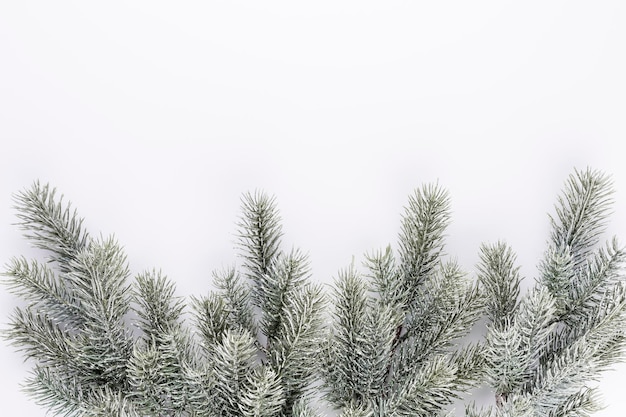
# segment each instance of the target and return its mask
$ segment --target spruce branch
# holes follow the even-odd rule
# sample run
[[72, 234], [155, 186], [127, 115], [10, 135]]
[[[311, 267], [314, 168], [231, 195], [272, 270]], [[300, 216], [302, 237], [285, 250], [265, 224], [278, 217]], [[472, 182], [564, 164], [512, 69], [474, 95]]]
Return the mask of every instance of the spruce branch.
[[153, 271], [145, 272], [136, 276], [135, 285], [133, 293], [133, 299], [138, 306], [135, 310], [139, 318], [137, 324], [144, 334], [144, 339], [149, 340], [158, 340], [160, 336], [174, 332], [180, 329], [182, 324], [182, 315], [184, 307], [183, 300], [175, 297], [175, 285], [159, 272]]
[[[344, 416], [450, 416], [447, 407], [469, 388], [485, 380], [496, 392], [495, 404], [479, 410], [470, 405], [465, 411], [469, 417], [588, 417], [599, 408], [596, 390], [588, 385], [623, 357], [626, 337], [623, 325], [626, 315], [625, 249], [614, 239], [600, 245], [611, 205], [611, 181], [599, 171], [577, 171], [568, 179], [551, 221], [552, 231], [535, 286], [521, 295], [521, 278], [513, 250], [503, 242], [481, 245], [477, 283], [453, 260], [444, 258], [444, 235], [451, 215], [448, 193], [437, 185], [425, 185], [410, 196], [402, 221], [397, 254], [389, 247], [365, 255], [363, 275], [353, 265], [340, 271], [334, 285], [330, 318], [325, 315], [327, 301], [321, 287], [312, 283], [308, 256], [299, 250], [284, 251], [281, 247], [282, 229], [275, 199], [260, 192], [243, 195], [237, 245], [243, 258], [240, 271], [236, 266], [213, 273], [214, 292], [191, 300], [191, 328], [185, 320], [184, 300], [176, 296], [175, 284], [155, 269], [137, 275], [130, 285], [130, 270], [122, 247], [111, 237], [91, 238], [83, 228], [83, 219], [48, 186], [37, 183], [15, 197], [20, 225], [28, 239], [48, 253], [48, 263], [16, 256], [7, 265], [3, 275], [8, 289], [27, 303], [15, 310], [4, 336], [35, 365], [25, 389], [35, 400], [56, 415], [74, 416], [185, 417], [318, 417], [309, 403], [318, 390]], [[485, 341], [461, 342], [483, 315], [487, 318]], [[318, 370], [322, 378], [321, 386], [315, 384]]]
[[323, 313], [325, 306], [325, 299], [321, 286], [305, 285], [292, 292], [285, 308], [283, 319], [270, 353], [270, 364], [280, 379], [285, 396], [284, 411], [288, 415], [298, 399], [300, 399], [314, 379], [316, 366], [320, 358], [320, 352], [321, 334], [323, 326]]
[[239, 245], [244, 262], [245, 275], [254, 283], [253, 290], [253, 298], [255, 305], [259, 306], [265, 301], [264, 286], [262, 282], [263, 276], [269, 273], [279, 253], [282, 234], [282, 227], [280, 223], [280, 217], [276, 205], [275, 198], [258, 191], [254, 193], [246, 193], [242, 198], [242, 214], [239, 224]]
[[261, 367], [248, 377], [248, 387], [242, 396], [240, 406], [241, 412], [243, 417], [271, 417], [276, 415], [282, 409], [285, 402], [285, 396], [278, 375], [271, 369], [267, 367]]
[[497, 407], [486, 410], [482, 415], [496, 416], [507, 415], [516, 417], [528, 415], [555, 416], [587, 416], [598, 409], [595, 391], [587, 385], [623, 356], [625, 337], [624, 331], [625, 307], [624, 250], [615, 239], [598, 248], [600, 237], [605, 228], [611, 204], [611, 183], [605, 175], [596, 171], [575, 171], [566, 184], [563, 194], [558, 200], [555, 217], [550, 217], [552, 232], [544, 257], [539, 266], [540, 275], [536, 286], [518, 300], [519, 278], [513, 273], [497, 274], [498, 265], [507, 264], [506, 271], [514, 271], [512, 262], [501, 262], [512, 257], [504, 251], [490, 251], [499, 254], [495, 261], [483, 251], [483, 264], [479, 267], [481, 284], [490, 292], [491, 308], [488, 312], [492, 322], [488, 325], [486, 374], [490, 383], [496, 391]]
[[231, 328], [235, 328], [238, 326], [244, 329], [249, 330], [252, 335], [257, 333], [251, 301], [251, 290], [249, 285], [241, 279], [235, 268], [231, 268], [218, 272], [214, 272], [213, 277], [213, 283], [218, 290], [218, 294], [225, 300], [228, 313], [227, 317]]
[[551, 243], [556, 247], [567, 247], [574, 258], [575, 270], [583, 264], [589, 251], [594, 247], [605, 228], [612, 203], [612, 183], [609, 177], [598, 171], [588, 169], [582, 171], [576, 170], [567, 181], [562, 194], [557, 201], [555, 217], [550, 216], [552, 226]]
[[25, 237], [33, 242], [35, 247], [48, 251], [52, 260], [57, 262], [61, 271], [66, 272], [65, 264], [70, 261], [88, 245], [90, 239], [88, 234], [83, 228], [83, 219], [79, 217], [76, 211], [72, 209], [70, 204], [64, 204], [62, 196], [57, 199], [56, 190], [48, 185], [35, 182], [30, 189], [24, 190], [15, 195], [14, 199], [16, 208], [18, 212], [17, 216], [20, 221], [18, 224], [24, 232]]
[[198, 298], [194, 297], [191, 298], [195, 325], [199, 331], [201, 338], [201, 345], [208, 355], [211, 353], [214, 346], [221, 341], [227, 330], [242, 330], [230, 320], [230, 311], [225, 300], [214, 293], [211, 293], [207, 296]]
[[516, 309], [519, 295], [521, 278], [519, 274], [519, 266], [515, 266], [515, 259], [516, 257], [511, 248], [501, 241], [493, 245], [482, 245], [480, 249], [480, 257], [481, 261], [478, 267], [478, 279], [485, 292], [486, 306], [486, 313], [488, 318], [493, 325], [498, 328], [502, 328], [506, 322], [511, 320]]
[[5, 282], [9, 290], [15, 295], [28, 302], [28, 305], [56, 320], [66, 328], [72, 330], [80, 328], [85, 323], [78, 305], [78, 301], [67, 286], [60, 282], [58, 277], [50, 267], [35, 260], [29, 261], [23, 257], [13, 258], [3, 274], [7, 278]]
[[402, 225], [399, 237], [400, 257], [400, 266], [408, 292], [409, 302], [417, 301], [416, 292], [421, 282], [436, 266], [439, 261], [444, 249], [444, 232], [448, 225], [450, 217], [450, 204], [447, 191], [435, 183], [424, 186], [409, 197], [409, 203], [402, 218]]
[[442, 411], [443, 407], [451, 403], [458, 395], [454, 392], [455, 370], [444, 355], [437, 355], [423, 365], [417, 373], [408, 380], [395, 392], [391, 396], [390, 402], [386, 410], [389, 414], [395, 416], [434, 415]]
[[216, 381], [215, 385], [214, 412], [218, 415], [230, 415], [235, 416], [239, 415], [240, 410], [239, 406], [245, 391], [248, 378], [254, 368], [256, 350], [254, 338], [246, 331], [237, 331], [227, 330], [222, 339], [215, 347], [213, 351], [212, 362], [213, 377]]
[[276, 339], [278, 330], [280, 329], [285, 309], [288, 299], [292, 296], [292, 292], [303, 285], [309, 280], [310, 272], [308, 257], [298, 250], [294, 250], [288, 255], [283, 255], [278, 257], [274, 265], [259, 281], [259, 287], [258, 292], [264, 294], [259, 306], [262, 311], [262, 316], [260, 326], [268, 341], [268, 347]]
[[[367, 276], [372, 284], [364, 281], [354, 267], [341, 271], [335, 283], [332, 331], [324, 350], [323, 375], [327, 399], [338, 407], [348, 410], [366, 408], [376, 415], [415, 415], [440, 413], [456, 393], [476, 384], [483, 358], [470, 348], [457, 355], [453, 353], [456, 347], [455, 341], [468, 334], [472, 326], [482, 315], [483, 300], [479, 290], [453, 261], [443, 262], [444, 232], [449, 220], [449, 204], [447, 193], [437, 185], [429, 185], [418, 190], [411, 196], [403, 217], [399, 243], [399, 261], [397, 265], [391, 248], [366, 255]], [[442, 366], [433, 368], [434, 363]]]

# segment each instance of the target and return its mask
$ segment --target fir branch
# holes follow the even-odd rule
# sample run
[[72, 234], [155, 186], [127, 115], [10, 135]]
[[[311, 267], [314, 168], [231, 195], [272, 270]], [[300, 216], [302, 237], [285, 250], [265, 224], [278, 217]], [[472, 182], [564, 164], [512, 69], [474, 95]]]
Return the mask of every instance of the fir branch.
[[207, 353], [210, 353], [215, 345], [221, 341], [227, 330], [236, 330], [238, 327], [232, 327], [229, 317], [230, 313], [226, 300], [214, 293], [210, 293], [208, 296], [199, 298], [193, 297], [191, 298], [193, 310], [193, 315], [196, 327], [200, 332], [202, 338], [201, 345]]
[[138, 306], [135, 311], [139, 318], [137, 324], [144, 334], [144, 340], [157, 340], [163, 335], [167, 335], [180, 330], [182, 322], [182, 314], [184, 307], [183, 300], [174, 296], [175, 290], [175, 285], [159, 272], [153, 271], [143, 273], [136, 276], [135, 284], [133, 294], [133, 299]]
[[240, 407], [242, 417], [271, 417], [276, 416], [283, 407], [285, 402], [284, 392], [280, 382], [279, 376], [271, 369], [267, 367], [262, 367], [254, 371], [248, 378], [246, 389], [241, 398]]
[[604, 231], [612, 202], [611, 196], [613, 192], [611, 179], [598, 171], [587, 169], [583, 171], [576, 170], [569, 178], [556, 206], [556, 217], [550, 217], [553, 230], [551, 236], [551, 243], [556, 247], [567, 247], [573, 256], [575, 269], [583, 265], [589, 252], [599, 240], [599, 236]]
[[66, 264], [74, 259], [87, 245], [90, 239], [88, 233], [83, 230], [83, 219], [79, 217], [76, 211], [71, 209], [71, 204], [63, 204], [63, 195], [57, 201], [56, 190], [48, 185], [35, 182], [30, 189], [19, 192], [14, 198], [18, 212], [17, 216], [20, 221], [19, 226], [24, 232], [25, 237], [33, 242], [35, 246], [50, 252], [52, 261], [57, 262], [61, 271], [66, 271]]
[[549, 292], [544, 288], [537, 288], [522, 299], [517, 310], [512, 322], [489, 326], [487, 338], [487, 359], [490, 366], [487, 372], [491, 386], [496, 390], [497, 401], [502, 405], [510, 395], [521, 395], [528, 390], [528, 381], [535, 375], [540, 364], [541, 353], [548, 344], [550, 336], [555, 328], [555, 304]]
[[189, 339], [183, 331], [176, 333], [167, 333], [159, 337], [159, 341], [153, 340], [142, 345], [136, 346], [128, 366], [128, 377], [132, 390], [129, 395], [142, 412], [155, 416], [164, 416], [181, 415], [188, 405], [188, 393], [191, 383], [187, 379], [186, 367], [190, 361], [189, 354]]
[[305, 284], [310, 275], [310, 268], [307, 256], [298, 250], [294, 250], [288, 255], [279, 256], [271, 269], [265, 274], [261, 278], [258, 283], [257, 293], [262, 295], [259, 306], [262, 311], [262, 316], [260, 326], [267, 339], [268, 349], [275, 340], [283, 319], [284, 309], [293, 290]]
[[584, 388], [572, 395], [556, 408], [552, 410], [548, 413], [548, 417], [590, 417], [592, 414], [601, 409], [599, 405], [598, 394], [596, 389]]
[[374, 414], [372, 410], [365, 406], [359, 405], [359, 406], [352, 404], [344, 408], [342, 412], [338, 417], [374, 417]]
[[534, 369], [538, 364], [540, 354], [546, 345], [550, 336], [554, 331], [556, 327], [556, 308], [554, 300], [549, 291], [543, 287], [539, 287], [532, 290], [521, 302], [515, 318], [514, 324], [516, 331], [520, 334], [522, 342], [521, 346], [525, 357], [524, 362]]
[[247, 331], [237, 331], [227, 330], [222, 339], [213, 349], [212, 364], [213, 377], [216, 381], [215, 385], [214, 412], [217, 415], [237, 416], [240, 411], [239, 407], [246, 384], [248, 375], [252, 372], [256, 351], [254, 338]]
[[10, 327], [6, 330], [5, 337], [24, 354], [26, 359], [33, 359], [42, 366], [61, 367], [71, 374], [81, 374], [88, 371], [77, 360], [77, 354], [76, 345], [73, 340], [74, 336], [47, 316], [29, 308], [24, 309], [16, 308], [11, 319]]
[[529, 359], [524, 354], [522, 345], [523, 343], [522, 336], [516, 327], [512, 325], [507, 325], [499, 328], [494, 326], [489, 329], [487, 336], [487, 360], [490, 366], [487, 371], [488, 380], [490, 384], [496, 391], [496, 398], [499, 405], [506, 401], [509, 395], [515, 392], [524, 382], [529, 365], [527, 361]]
[[590, 381], [597, 379], [598, 373], [597, 363], [594, 359], [594, 348], [586, 343], [586, 338], [581, 338], [563, 350], [549, 362], [543, 365], [535, 380], [532, 381], [530, 395], [533, 405], [539, 412], [546, 413], [561, 406]]
[[485, 365], [486, 357], [485, 352], [485, 347], [483, 343], [473, 343], [461, 347], [451, 353], [449, 360], [450, 364], [456, 369], [454, 386], [460, 391], [464, 391], [471, 387], [477, 386], [485, 379]]
[[90, 385], [83, 386], [77, 379], [77, 377], [67, 373], [65, 369], [54, 370], [50, 367], [46, 367], [36, 366], [33, 371], [33, 375], [26, 380], [24, 384], [24, 389], [34, 400], [39, 405], [45, 407], [54, 414], [68, 416], [78, 416], [86, 401], [90, 390]]
[[626, 259], [626, 251], [620, 246], [615, 238], [609, 243], [607, 243], [606, 248], [600, 248], [594, 253], [590, 257], [584, 268], [581, 269], [579, 273], [575, 275], [569, 292], [570, 298], [563, 316], [564, 320], [572, 325], [575, 325], [589, 315], [590, 311], [601, 301], [607, 291], [619, 282], [622, 276]]
[[556, 247], [552, 246], [546, 252], [539, 265], [540, 275], [539, 283], [550, 291], [556, 303], [557, 313], [560, 317], [564, 316], [569, 306], [571, 287], [571, 283], [574, 279], [576, 273], [574, 261], [571, 253], [567, 247]]
[[321, 417], [321, 415], [317, 412], [309, 405], [307, 401], [300, 399], [294, 405], [292, 409], [292, 417]]
[[84, 323], [78, 301], [64, 283], [59, 281], [53, 270], [47, 264], [42, 264], [35, 260], [29, 262], [24, 257], [12, 259], [3, 275], [8, 278], [5, 282], [9, 290], [19, 297], [27, 301], [30, 307], [36, 309], [67, 329], [74, 330], [81, 327]]
[[131, 388], [129, 396], [141, 412], [154, 416], [166, 416], [184, 415], [183, 411], [190, 406], [189, 395], [194, 381], [188, 381], [188, 368], [195, 364], [191, 338], [183, 325], [182, 314], [184, 306], [181, 299], [174, 297], [175, 285], [159, 272], [153, 270], [137, 276], [133, 297], [137, 304], [136, 313], [139, 318], [137, 323], [143, 334], [139, 342], [135, 343], [132, 355], [128, 363], [128, 380]]
[[213, 273], [215, 287], [218, 289], [218, 293], [226, 302], [227, 315], [230, 328], [235, 328], [239, 327], [248, 330], [254, 335], [257, 333], [251, 302], [251, 289], [246, 283], [242, 281], [239, 275], [233, 267], [223, 271]]
[[382, 303], [396, 309], [400, 312], [406, 308], [408, 301], [408, 290], [405, 281], [405, 276], [398, 273], [398, 269], [396, 265], [391, 246], [387, 246], [384, 252], [380, 251], [370, 254], [365, 255], [366, 260], [365, 265], [369, 271], [368, 277], [370, 278], [374, 289], [379, 296]]
[[[380, 332], [377, 336], [367, 333], [367, 318], [369, 312], [366, 284], [359, 277], [353, 265], [349, 268], [340, 272], [336, 281], [334, 295], [335, 307], [332, 334], [325, 351], [325, 360], [323, 364], [323, 373], [327, 388], [326, 397], [333, 403], [339, 406], [346, 406], [351, 403], [363, 404], [368, 391], [362, 382], [368, 380], [368, 366], [385, 359], [376, 352], [373, 358], [369, 356], [370, 352], [365, 353], [364, 344], [372, 342], [368, 336], [381, 337]], [[395, 335], [395, 327], [392, 327], [392, 335]]]
[[416, 295], [418, 287], [422, 281], [436, 266], [443, 252], [444, 244], [444, 233], [450, 218], [450, 205], [447, 192], [438, 185], [429, 184], [419, 189], [409, 198], [409, 204], [405, 209], [399, 238], [400, 256], [400, 265], [407, 287], [409, 302], [417, 299]]
[[521, 278], [519, 274], [519, 267], [515, 265], [515, 255], [511, 249], [504, 242], [499, 242], [494, 245], [482, 245], [480, 249], [480, 257], [481, 261], [478, 267], [478, 279], [485, 292], [486, 306], [486, 314], [491, 323], [498, 328], [502, 328], [507, 322], [511, 320], [516, 309], [519, 295]]
[[399, 417], [404, 416], [408, 417], [417, 415], [424, 416], [436, 414], [442, 411], [443, 407], [451, 403], [457, 396], [453, 389], [455, 377], [455, 370], [444, 355], [434, 357], [422, 366], [416, 374], [391, 395], [386, 411], [389, 415]]
[[62, 370], [53, 370], [49, 368], [36, 367], [31, 378], [27, 380], [24, 388], [35, 400], [38, 404], [47, 408], [55, 414], [69, 416], [109, 417], [114, 415], [120, 417], [141, 417], [134, 405], [126, 397], [122, 391], [112, 389], [109, 387], [96, 384], [82, 384], [77, 377], [69, 375]]
[[280, 252], [280, 247], [282, 232], [279, 215], [274, 198], [257, 191], [253, 194], [247, 193], [242, 198], [242, 215], [238, 224], [239, 228], [239, 240], [238, 245], [242, 251], [246, 276], [254, 282], [253, 298], [255, 305], [260, 306], [265, 298], [261, 281], [263, 276], [269, 273], [271, 268]]
[[482, 316], [483, 298], [477, 287], [464, 274], [455, 262], [449, 262], [424, 281], [418, 293], [420, 303], [414, 305], [409, 311], [405, 326], [406, 332], [399, 338], [398, 353], [395, 359], [394, 368], [398, 369], [396, 380], [401, 380], [411, 374], [413, 368], [400, 365], [404, 363], [417, 364], [426, 359], [431, 355], [442, 353], [452, 346], [453, 341], [465, 336], [470, 331], [472, 326]]
[[77, 334], [76, 341], [80, 347], [77, 354], [78, 359], [96, 369], [103, 379], [117, 385], [124, 383], [125, 377], [126, 363], [132, 352], [132, 338], [123, 320], [130, 307], [130, 287], [125, 283], [129, 274], [126, 258], [118, 244], [111, 238], [104, 240], [92, 241], [85, 250], [69, 263], [66, 278], [73, 286], [85, 321], [85, 327]]
[[284, 390], [285, 402], [283, 408], [283, 415], [290, 415], [295, 402], [300, 398], [314, 378], [320, 354], [321, 333], [323, 324], [323, 311], [325, 307], [325, 299], [320, 286], [305, 285], [291, 292], [283, 313], [283, 318], [270, 354], [270, 362], [277, 375]]

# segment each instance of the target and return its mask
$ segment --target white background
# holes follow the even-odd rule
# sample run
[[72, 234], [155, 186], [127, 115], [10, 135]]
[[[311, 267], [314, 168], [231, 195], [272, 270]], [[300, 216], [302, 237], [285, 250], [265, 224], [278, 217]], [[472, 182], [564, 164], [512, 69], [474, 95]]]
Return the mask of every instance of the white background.
[[[92, 234], [114, 234], [126, 248], [133, 273], [157, 266], [177, 283], [179, 296], [208, 292], [211, 271], [238, 262], [233, 245], [241, 193], [259, 188], [277, 196], [283, 219], [286, 247], [299, 246], [310, 254], [315, 280], [327, 283], [353, 259], [360, 265], [363, 252], [395, 243], [402, 209], [410, 192], [425, 182], [437, 181], [451, 192], [453, 221], [449, 229], [448, 251], [473, 275], [480, 243], [504, 239], [516, 249], [523, 273], [531, 284], [548, 235], [548, 216], [560, 188], [574, 167], [591, 166], [612, 175], [615, 183], [615, 213], [609, 231], [626, 241], [626, 175], [622, 147], [626, 132], [626, 3], [619, 1], [486, 1], [433, 2], [407, 1], [318, 1], [304, 3], [291, 1], [113, 2], [0, 2], [0, 262], [20, 254], [40, 256], [25, 243], [14, 225], [11, 195], [38, 179], [56, 186], [78, 208]], [[44, 412], [18, 390], [30, 367], [4, 340], [0, 345], [2, 415], [44, 416]], [[626, 405], [621, 385], [626, 367], [619, 366], [600, 383], [607, 408], [597, 416], [619, 416]], [[3, 324], [18, 301], [0, 289], [0, 315]]]

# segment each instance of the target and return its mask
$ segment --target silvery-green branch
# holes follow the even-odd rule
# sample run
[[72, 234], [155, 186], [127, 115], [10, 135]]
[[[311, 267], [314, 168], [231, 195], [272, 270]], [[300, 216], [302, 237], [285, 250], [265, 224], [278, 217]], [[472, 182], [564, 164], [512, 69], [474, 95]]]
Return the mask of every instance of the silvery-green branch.
[[333, 322], [325, 348], [323, 375], [326, 398], [346, 415], [405, 416], [438, 415], [467, 388], [477, 384], [483, 359], [475, 348], [458, 349], [457, 341], [468, 334], [474, 323], [481, 317], [484, 301], [476, 286], [454, 261], [444, 259], [444, 234], [450, 218], [449, 199], [446, 191], [437, 185], [427, 185], [418, 190], [410, 198], [403, 217], [399, 240], [399, 252], [396, 257], [390, 248], [366, 256], [366, 273], [363, 277], [353, 265], [340, 272], [335, 284]]
[[174, 283], [159, 271], [148, 271], [131, 278], [125, 255], [113, 238], [92, 238], [83, 228], [83, 220], [49, 186], [36, 183], [14, 197], [21, 227], [35, 246], [48, 252], [45, 261], [13, 258], [4, 273], [9, 290], [24, 300], [25, 307], [16, 308], [5, 336], [34, 363], [33, 376], [26, 381], [26, 390], [37, 402], [57, 415], [78, 416], [316, 416], [308, 402], [321, 343], [325, 297], [320, 287], [311, 283], [307, 257], [297, 249], [285, 254], [280, 247], [281, 225], [274, 199], [258, 193], [243, 195], [238, 245], [243, 259], [242, 272], [235, 268], [214, 273], [215, 292], [192, 299], [193, 322], [184, 321], [185, 302], [175, 295]]
[[604, 174], [588, 169], [574, 172], [567, 181], [563, 193], [557, 200], [556, 215], [550, 218], [552, 231], [535, 286], [520, 298], [519, 293], [520, 278], [512, 250], [501, 243], [483, 248], [479, 279], [488, 301], [487, 315], [489, 319], [486, 346], [487, 380], [495, 391], [496, 405], [479, 411], [470, 406], [467, 416], [548, 416], [552, 417], [588, 416], [599, 408], [597, 391], [588, 385], [623, 356], [624, 343], [624, 320], [626, 313], [626, 285], [624, 279], [624, 264], [626, 253], [614, 238], [604, 245], [599, 242], [606, 225], [611, 204], [612, 184]]
[[[601, 244], [611, 206], [611, 181], [601, 173], [586, 169], [571, 174], [550, 220], [552, 229], [534, 287], [522, 295], [520, 270], [513, 249], [504, 242], [482, 245], [476, 280], [445, 254], [445, 233], [450, 220], [450, 199], [440, 185], [425, 185], [410, 196], [404, 212], [396, 252], [391, 246], [365, 255], [363, 269], [354, 264], [338, 272], [329, 304], [321, 286], [312, 282], [308, 257], [298, 249], [283, 251], [281, 222], [275, 199], [260, 192], [244, 194], [237, 235], [242, 264], [213, 273], [213, 292], [190, 299], [191, 320], [187, 320], [186, 302], [176, 295], [175, 284], [156, 269], [131, 276], [124, 252], [114, 238], [92, 238], [75, 210], [49, 186], [36, 183], [15, 196], [19, 225], [34, 246], [45, 251], [43, 259], [12, 258], [4, 271], [6, 287], [24, 302], [13, 314], [4, 335], [34, 364], [24, 390], [55, 416], [320, 417], [316, 402], [324, 400], [343, 417], [444, 416], [453, 402], [465, 396], [469, 388], [485, 383], [494, 390], [493, 404], [478, 408], [470, 403], [465, 410], [468, 417], [549, 417], [588, 416], [599, 408], [598, 390], [588, 385], [623, 356], [626, 307], [625, 250], [615, 238]], [[485, 317], [484, 337], [468, 341], [468, 333]]]

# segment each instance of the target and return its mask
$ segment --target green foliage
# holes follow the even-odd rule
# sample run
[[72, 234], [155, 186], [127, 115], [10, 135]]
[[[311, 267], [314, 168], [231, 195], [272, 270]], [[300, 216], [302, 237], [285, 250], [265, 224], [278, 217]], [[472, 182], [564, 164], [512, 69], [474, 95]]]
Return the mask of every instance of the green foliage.
[[[213, 273], [213, 291], [191, 299], [189, 312], [171, 280], [155, 269], [131, 276], [124, 252], [114, 238], [90, 237], [76, 211], [48, 186], [37, 183], [14, 196], [20, 227], [34, 246], [45, 251], [45, 260], [16, 257], [9, 261], [4, 272], [6, 287], [24, 302], [14, 311], [4, 335], [34, 366], [23, 389], [54, 415], [72, 416], [247, 417], [320, 417], [310, 403], [321, 395], [343, 417], [445, 416], [451, 403], [473, 387], [486, 382], [495, 392], [494, 403], [478, 410], [472, 403], [465, 409], [468, 417], [587, 417], [600, 408], [597, 389], [588, 385], [623, 356], [625, 337], [623, 324], [626, 313], [625, 249], [614, 239], [601, 243], [612, 201], [611, 181], [598, 171], [575, 171], [567, 181], [549, 223], [552, 229], [534, 287], [525, 292], [513, 249], [503, 242], [481, 245], [476, 280], [445, 254], [445, 233], [450, 220], [450, 202], [446, 191], [438, 185], [426, 185], [411, 195], [403, 215], [396, 251], [391, 246], [365, 255], [362, 272], [353, 264], [339, 272], [331, 293], [331, 310], [321, 285], [312, 283], [308, 256], [298, 249], [282, 250], [283, 231], [275, 199], [260, 192], [244, 194], [237, 236], [242, 263]], [[486, 328], [482, 340], [467, 343], [467, 335], [483, 317]]]
[[[261, 193], [246, 194], [242, 201], [243, 212], [239, 234], [243, 260], [243, 278], [235, 268], [213, 273], [215, 291], [205, 296], [192, 299], [192, 323], [185, 322], [185, 301], [176, 297], [174, 284], [158, 271], [138, 273], [131, 284], [125, 255], [113, 238], [93, 238], [82, 228], [83, 220], [48, 187], [37, 183], [15, 197], [21, 227], [37, 247], [48, 251], [48, 263], [16, 257], [8, 265], [5, 274], [8, 288], [27, 303], [16, 309], [5, 336], [36, 365], [25, 387], [38, 403], [57, 415], [122, 416], [314, 416], [307, 404], [310, 385], [313, 381], [320, 349], [325, 298], [320, 287], [310, 283], [307, 257], [297, 249], [286, 255], [280, 248], [281, 226], [274, 200]], [[255, 308], [260, 309], [260, 321], [256, 319]]]
[[624, 346], [624, 320], [626, 313], [624, 270], [625, 252], [615, 239], [603, 246], [599, 245], [599, 238], [604, 230], [611, 202], [611, 190], [609, 178], [598, 172], [586, 170], [571, 175], [556, 206], [556, 216], [551, 218], [552, 232], [544, 258], [540, 264], [540, 274], [535, 286], [519, 300], [519, 277], [511, 249], [502, 244], [483, 248], [479, 278], [489, 301], [487, 315], [490, 321], [486, 341], [487, 380], [496, 392], [496, 406], [480, 411], [469, 409], [468, 416], [588, 416], [599, 408], [596, 392], [588, 384], [621, 358]]
[[476, 287], [455, 262], [443, 260], [444, 234], [449, 218], [449, 204], [447, 193], [435, 184], [418, 190], [410, 199], [403, 218], [399, 241], [399, 261], [396, 261], [391, 248], [366, 256], [367, 281], [361, 277], [354, 266], [340, 273], [335, 284], [333, 324], [325, 349], [323, 375], [327, 399], [347, 415], [367, 415], [369, 409], [374, 415], [398, 416], [434, 415], [442, 412], [460, 392], [477, 383], [478, 369], [483, 359], [468, 347], [460, 353], [454, 351], [459, 339], [468, 334], [472, 326], [481, 317], [483, 301]]

